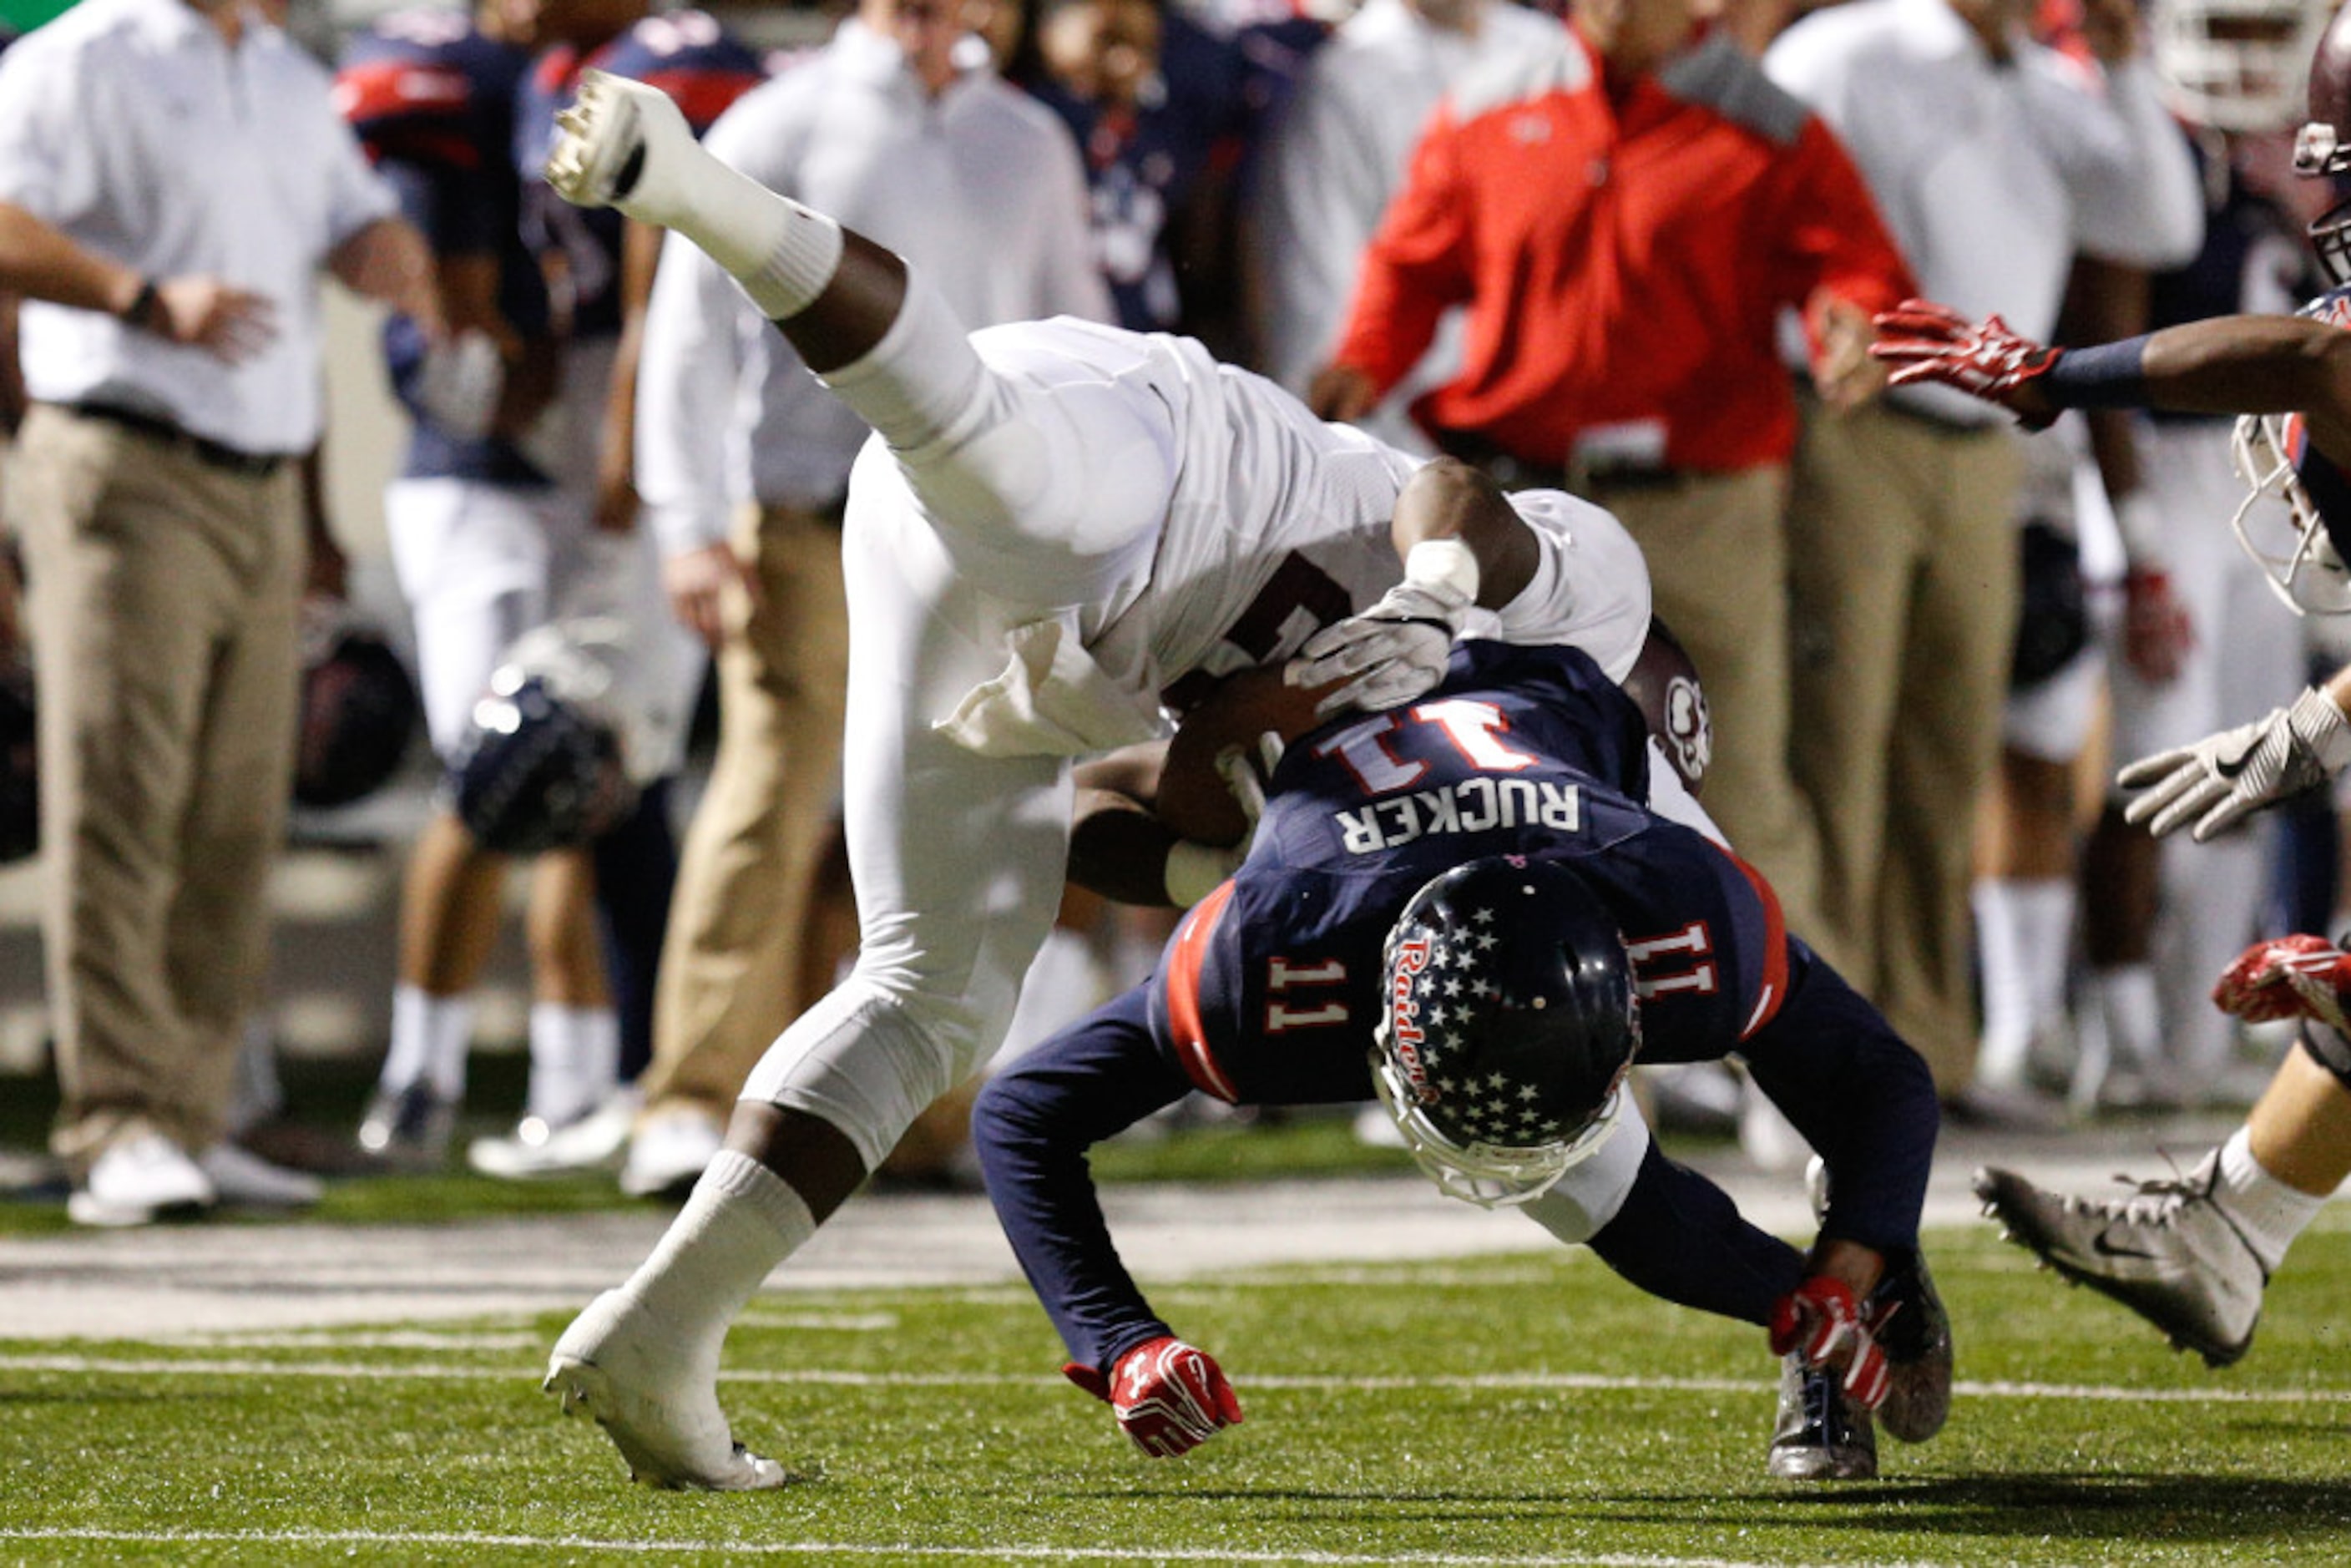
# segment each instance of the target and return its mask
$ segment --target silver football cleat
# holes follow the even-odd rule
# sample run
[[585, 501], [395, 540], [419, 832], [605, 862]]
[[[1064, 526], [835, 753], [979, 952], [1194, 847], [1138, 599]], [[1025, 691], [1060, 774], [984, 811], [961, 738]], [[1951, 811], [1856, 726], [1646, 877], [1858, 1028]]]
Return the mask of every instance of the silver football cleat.
[[1908, 1265], [1889, 1271], [1871, 1295], [1865, 1310], [1875, 1339], [1886, 1356], [1889, 1373], [1888, 1389], [1875, 1419], [1892, 1437], [1907, 1443], [1920, 1443], [1934, 1437], [1947, 1423], [1950, 1404], [1954, 1358], [1950, 1321], [1922, 1256], [1915, 1253]]
[[1784, 1355], [1776, 1421], [1767, 1457], [1767, 1472], [1774, 1478], [1801, 1480], [1841, 1480], [1875, 1479], [1878, 1471], [1872, 1416], [1845, 1396], [1837, 1369], [1808, 1369], [1799, 1354]]
[[605, 1429], [629, 1467], [632, 1481], [668, 1489], [722, 1490], [768, 1490], [783, 1486], [789, 1478], [781, 1466], [735, 1443], [716, 1396], [715, 1373], [693, 1367], [688, 1354], [617, 1291], [601, 1294], [559, 1338], [541, 1389], [558, 1396], [563, 1415], [589, 1415]]
[[1973, 1175], [1974, 1190], [2008, 1234], [2068, 1279], [2096, 1290], [2132, 1309], [2168, 1336], [2175, 1347], [2194, 1350], [2212, 1367], [2231, 1364], [2246, 1353], [2257, 1323], [2268, 1274], [2251, 1246], [2210, 1196], [2219, 1173], [2217, 1151], [2183, 1177], [2137, 1182], [2130, 1197], [2095, 1201], [2044, 1190], [2006, 1169], [1982, 1168]]

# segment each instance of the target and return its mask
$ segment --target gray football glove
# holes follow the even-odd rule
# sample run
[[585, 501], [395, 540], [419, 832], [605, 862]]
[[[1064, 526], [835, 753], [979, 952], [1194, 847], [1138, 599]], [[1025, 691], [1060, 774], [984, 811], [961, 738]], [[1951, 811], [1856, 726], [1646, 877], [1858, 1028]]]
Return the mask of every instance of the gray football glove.
[[2315, 787], [2340, 771], [2351, 758], [2351, 723], [2323, 692], [2310, 688], [2289, 708], [2277, 708], [2262, 719], [2131, 763], [2116, 775], [2120, 787], [2147, 790], [2126, 807], [2125, 820], [2161, 836], [2193, 820], [2192, 839], [2204, 842], [2255, 811]]

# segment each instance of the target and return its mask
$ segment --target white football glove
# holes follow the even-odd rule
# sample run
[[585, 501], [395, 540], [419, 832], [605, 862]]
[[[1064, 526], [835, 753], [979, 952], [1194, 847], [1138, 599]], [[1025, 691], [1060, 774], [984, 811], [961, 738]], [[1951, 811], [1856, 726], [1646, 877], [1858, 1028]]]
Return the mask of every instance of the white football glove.
[[1468, 547], [1457, 539], [1422, 540], [1406, 554], [1404, 580], [1368, 610], [1315, 632], [1285, 668], [1284, 680], [1292, 686], [1313, 687], [1346, 681], [1317, 704], [1317, 715], [1325, 717], [1352, 709], [1374, 710], [1395, 706], [1424, 695], [1442, 681], [1454, 641], [1467, 612], [1477, 602], [1479, 568]]
[[462, 440], [479, 440], [490, 432], [502, 393], [505, 370], [502, 355], [494, 339], [478, 329], [465, 328], [429, 350], [415, 384], [419, 411], [437, 428]]
[[2119, 786], [2147, 790], [2126, 807], [2125, 821], [2147, 826], [2158, 837], [2194, 819], [2193, 840], [2204, 842], [2256, 810], [2312, 789], [2340, 771], [2351, 758], [2351, 722], [2322, 691], [2309, 688], [2288, 708], [2275, 709], [2264, 718], [2129, 764], [2116, 775]]

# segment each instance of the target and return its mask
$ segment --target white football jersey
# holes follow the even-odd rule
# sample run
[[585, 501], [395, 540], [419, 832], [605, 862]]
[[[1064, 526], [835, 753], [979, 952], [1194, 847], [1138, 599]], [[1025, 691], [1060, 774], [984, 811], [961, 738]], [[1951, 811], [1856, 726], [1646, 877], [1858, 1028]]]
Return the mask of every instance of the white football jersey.
[[[1113, 587], [1078, 611], [1078, 633], [1095, 663], [1119, 684], [1181, 708], [1192, 699], [1186, 676], [1214, 676], [1289, 657], [1317, 629], [1369, 607], [1402, 578], [1389, 528], [1398, 491], [1422, 461], [1351, 426], [1324, 423], [1260, 376], [1217, 361], [1195, 340], [1134, 334], [1061, 319], [973, 334], [973, 346], [998, 372], [1049, 384], [1091, 374], [1165, 405], [1175, 431], [1175, 489], [1156, 538], [1124, 560]], [[1570, 643], [1584, 649], [1614, 679], [1628, 672], [1647, 633], [1650, 587], [1639, 549], [1609, 513], [1557, 491], [1517, 495], [1512, 503], [1545, 542], [1546, 570], [1524, 597], [1543, 603], [1505, 612], [1499, 629], [1515, 641]]]

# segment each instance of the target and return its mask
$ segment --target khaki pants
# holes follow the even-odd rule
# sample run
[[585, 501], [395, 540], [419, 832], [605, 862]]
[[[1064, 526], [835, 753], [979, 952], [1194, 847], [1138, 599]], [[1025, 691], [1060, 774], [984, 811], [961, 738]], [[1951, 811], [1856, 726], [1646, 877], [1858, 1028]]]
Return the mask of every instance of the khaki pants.
[[799, 986], [800, 962], [837, 788], [845, 705], [848, 632], [837, 517], [784, 507], [747, 508], [736, 542], [755, 566], [765, 599], [756, 612], [739, 593], [731, 603], [729, 634], [716, 658], [722, 731], [710, 780], [687, 831], [664, 947], [655, 1008], [653, 1060], [643, 1081], [648, 1112], [683, 1102], [726, 1115], [754, 1061], [810, 1000]]
[[1644, 549], [1652, 578], [1655, 612], [1687, 649], [1701, 677], [1713, 728], [1713, 752], [1701, 800], [1742, 857], [1763, 872], [1779, 895], [1790, 930], [1817, 944], [1822, 935], [1817, 907], [1818, 853], [1813, 821], [1789, 769], [1790, 689], [1785, 468], [1773, 465], [1668, 486], [1593, 486], [1590, 497], [1616, 515]]
[[26, 552], [29, 622], [37, 667], [46, 890], [42, 923], [62, 1102], [54, 1147], [78, 1169], [114, 1141], [152, 1130], [197, 1152], [221, 1138], [244, 1020], [259, 998], [266, 967], [267, 888], [289, 795], [299, 671], [296, 618], [306, 559], [296, 476], [290, 465], [264, 479], [229, 474], [152, 438], [54, 408], [29, 413], [10, 473], [9, 514]]
[[1822, 904], [1844, 972], [1923, 1056], [1946, 1098], [1964, 1088], [1974, 1070], [1976, 1030], [1969, 982], [1970, 847], [1978, 801], [1996, 760], [2020, 594], [2013, 508], [2022, 455], [2005, 427], [1961, 431], [1875, 405], [1838, 418], [1807, 404], [1790, 509], [1795, 603], [1795, 775], [1813, 802], [1822, 839]]

